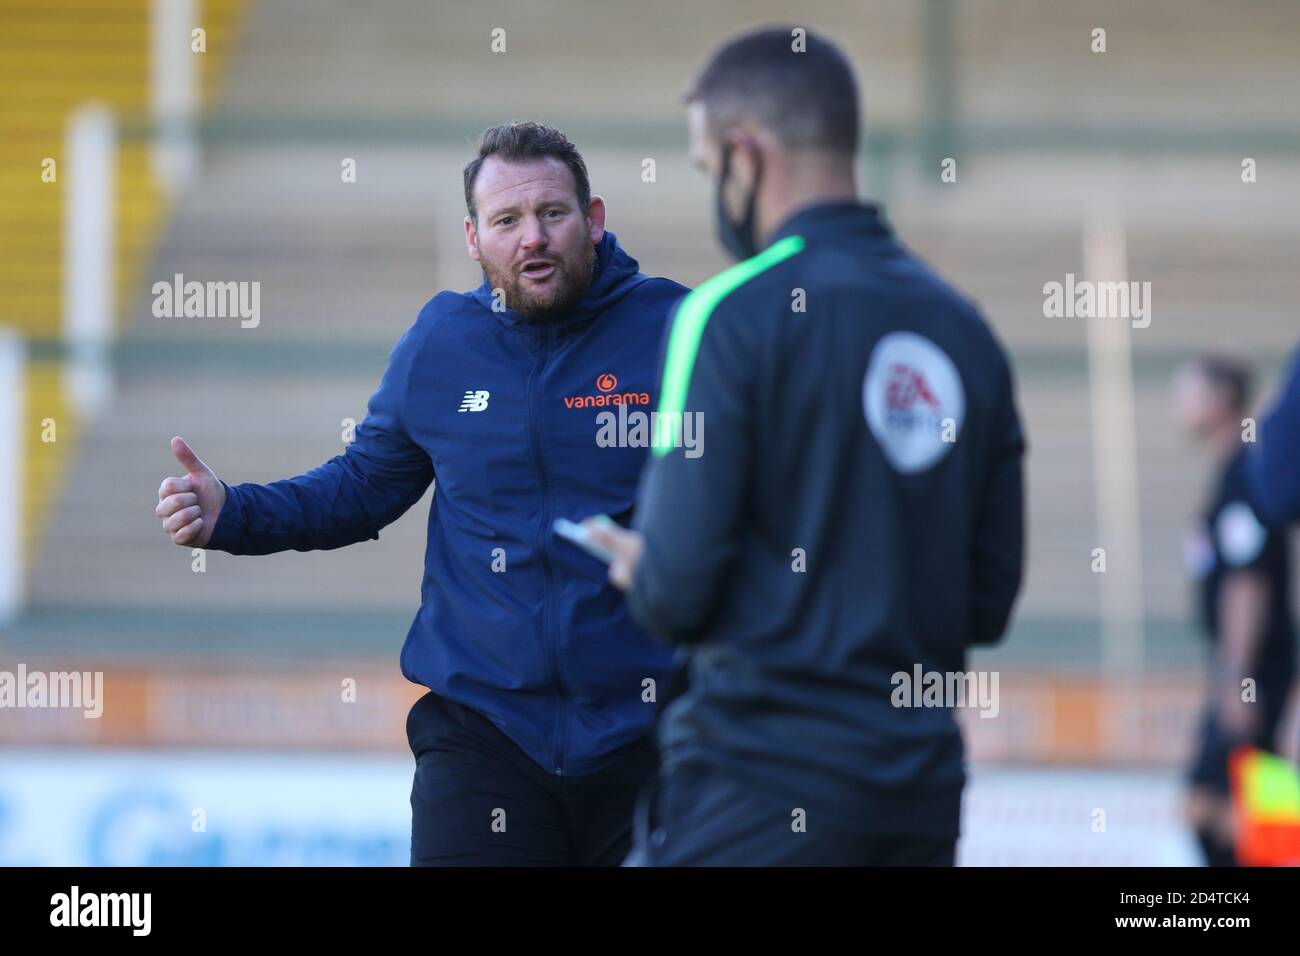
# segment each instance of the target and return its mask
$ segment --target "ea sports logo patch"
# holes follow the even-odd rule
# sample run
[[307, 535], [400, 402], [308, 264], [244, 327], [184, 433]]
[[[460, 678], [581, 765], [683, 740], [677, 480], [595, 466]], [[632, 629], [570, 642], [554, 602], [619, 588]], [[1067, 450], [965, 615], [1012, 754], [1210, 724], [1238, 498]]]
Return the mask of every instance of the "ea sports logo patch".
[[863, 406], [867, 423], [890, 464], [898, 471], [908, 474], [918, 473], [934, 465], [948, 453], [960, 432], [964, 420], [965, 406], [964, 390], [957, 369], [947, 354], [927, 338], [911, 332], [893, 332], [881, 338], [873, 351], [863, 383]]

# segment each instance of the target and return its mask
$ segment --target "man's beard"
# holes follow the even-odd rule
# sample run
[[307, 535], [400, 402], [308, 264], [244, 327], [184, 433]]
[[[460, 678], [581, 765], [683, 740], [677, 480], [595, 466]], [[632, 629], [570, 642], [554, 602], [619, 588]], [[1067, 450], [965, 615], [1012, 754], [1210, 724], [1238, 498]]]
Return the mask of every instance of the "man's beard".
[[502, 270], [485, 259], [480, 263], [492, 289], [503, 289], [505, 305], [532, 323], [556, 322], [567, 316], [592, 285], [598, 262], [597, 250], [592, 245], [589, 258], [575, 256], [554, 258], [555, 272], [545, 289], [537, 291], [529, 289], [522, 275], [513, 268]]

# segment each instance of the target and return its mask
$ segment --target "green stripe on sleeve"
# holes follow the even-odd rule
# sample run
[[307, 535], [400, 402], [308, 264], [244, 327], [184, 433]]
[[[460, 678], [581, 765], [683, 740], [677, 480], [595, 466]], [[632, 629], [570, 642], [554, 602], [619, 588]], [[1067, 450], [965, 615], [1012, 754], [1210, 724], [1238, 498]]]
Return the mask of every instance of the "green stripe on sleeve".
[[656, 458], [665, 455], [675, 446], [674, 435], [681, 433], [680, 419], [683, 413], [693, 370], [702, 337], [710, 317], [719, 303], [735, 290], [760, 274], [801, 251], [806, 243], [802, 236], [787, 236], [758, 254], [731, 267], [707, 280], [686, 296], [679, 307], [669, 335], [652, 452]]

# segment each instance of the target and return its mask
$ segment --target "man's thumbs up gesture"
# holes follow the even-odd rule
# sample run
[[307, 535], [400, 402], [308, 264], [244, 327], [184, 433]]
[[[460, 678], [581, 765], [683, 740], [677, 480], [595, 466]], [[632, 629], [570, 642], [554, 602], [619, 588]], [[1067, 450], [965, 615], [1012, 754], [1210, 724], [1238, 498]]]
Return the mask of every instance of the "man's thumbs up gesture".
[[186, 472], [185, 477], [167, 477], [160, 486], [156, 515], [163, 519], [161, 526], [175, 544], [193, 548], [204, 548], [211, 537], [226, 497], [225, 489], [213, 471], [201, 460], [180, 436], [171, 439], [171, 450]]

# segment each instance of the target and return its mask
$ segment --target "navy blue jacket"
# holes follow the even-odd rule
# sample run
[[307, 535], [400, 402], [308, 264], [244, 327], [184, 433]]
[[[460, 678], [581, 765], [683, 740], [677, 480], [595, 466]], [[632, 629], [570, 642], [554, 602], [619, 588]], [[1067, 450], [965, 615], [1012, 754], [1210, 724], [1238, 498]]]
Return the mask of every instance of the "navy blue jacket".
[[1247, 471], [1252, 500], [1256, 510], [1265, 522], [1276, 525], [1300, 521], [1300, 349], [1293, 356], [1277, 402], [1260, 427], [1257, 444], [1249, 456]]
[[977, 309], [902, 247], [871, 205], [835, 201], [801, 210], [778, 229], [767, 250], [702, 283], [677, 309], [665, 350], [662, 412], [698, 415], [708, 435], [703, 454], [693, 457], [674, 426], [660, 431], [636, 519], [646, 543], [628, 601], [646, 627], [689, 650], [689, 690], [665, 707], [658, 728], [663, 761], [715, 767], [808, 811], [808, 824], [846, 831], [955, 835], [964, 776], [962, 738], [951, 708], [928, 705], [919, 685], [964, 673], [968, 647], [1000, 640], [1021, 581], [1023, 546], [1022, 438], [1009, 361]]
[[651, 410], [659, 395], [656, 371], [659, 342], [671, 308], [688, 290], [671, 280], [645, 276], [608, 232], [598, 246], [598, 273], [591, 288], [563, 322], [532, 324], [507, 308], [495, 312], [488, 282], [469, 293], [443, 292], [433, 298], [391, 352], [388, 368], [347, 451], [301, 476], [271, 483], [232, 485], [208, 547], [241, 555], [331, 549], [370, 539], [415, 504], [434, 480], [420, 607], [401, 653], [404, 676], [485, 715], [546, 770], [559, 774], [592, 772], [614, 750], [647, 733], [656, 707], [651, 687], [666, 671], [671, 653], [631, 622], [623, 597], [608, 585], [605, 565], [550, 532], [554, 518], [577, 520], [599, 512], [630, 522], [646, 447], [603, 447], [597, 440], [601, 412]]

